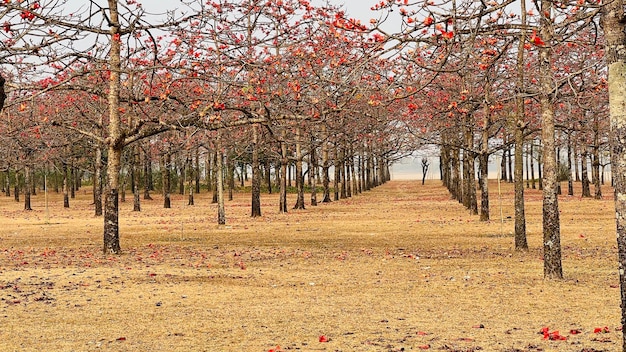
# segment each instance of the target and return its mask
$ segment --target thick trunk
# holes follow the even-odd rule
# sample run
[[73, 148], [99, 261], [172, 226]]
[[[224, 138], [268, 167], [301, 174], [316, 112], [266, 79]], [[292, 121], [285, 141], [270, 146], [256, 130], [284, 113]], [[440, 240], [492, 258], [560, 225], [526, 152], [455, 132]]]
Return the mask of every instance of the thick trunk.
[[107, 187], [105, 199], [104, 214], [104, 237], [103, 254], [121, 254], [119, 230], [119, 197], [118, 193], [119, 181], [119, 174], [121, 166], [122, 147], [108, 146], [107, 171]]
[[515, 246], [516, 250], [528, 250], [526, 231], [524, 191], [523, 168], [523, 153], [524, 135], [523, 126], [523, 114], [518, 116], [518, 119], [515, 134], [515, 142], [516, 144], [514, 157], [515, 161], [515, 167], [514, 174], [515, 178], [514, 183], [515, 195], [514, 199], [515, 215]]
[[109, 53], [109, 67], [110, 71], [108, 101], [108, 109], [109, 115], [107, 144], [108, 148], [107, 171], [107, 194], [105, 199], [103, 240], [103, 252], [106, 254], [117, 254], [121, 253], [119, 238], [119, 205], [118, 201], [119, 175], [121, 165], [120, 161], [123, 149], [123, 137], [121, 129], [121, 122], [119, 106], [121, 81], [120, 78], [121, 66], [120, 55], [121, 47], [119, 21], [117, 9], [118, 3], [116, 0], [108, 0], [109, 10], [110, 41], [111, 45]]
[[[615, 195], [616, 227], [617, 236], [621, 306], [622, 313], [621, 320], [622, 326], [626, 326], [626, 42], [624, 4], [622, 0], [613, 0], [604, 5], [602, 20], [605, 35], [606, 57], [608, 69], [609, 112], [611, 131], [610, 137], [612, 169]], [[626, 351], [626, 334], [622, 334], [622, 351]]]
[[[543, 46], [539, 48], [540, 84], [540, 92], [539, 97], [541, 108], [542, 133], [544, 166], [543, 185], [543, 239], [544, 261], [544, 277], [552, 279], [563, 279], [561, 258], [560, 225], [557, 189], [557, 170], [558, 170], [555, 140], [555, 127], [553, 97], [553, 75], [551, 59], [553, 49], [549, 46]], [[548, 1], [541, 1], [541, 36], [546, 43], [552, 43], [553, 29], [550, 17], [552, 13], [552, 3]]]

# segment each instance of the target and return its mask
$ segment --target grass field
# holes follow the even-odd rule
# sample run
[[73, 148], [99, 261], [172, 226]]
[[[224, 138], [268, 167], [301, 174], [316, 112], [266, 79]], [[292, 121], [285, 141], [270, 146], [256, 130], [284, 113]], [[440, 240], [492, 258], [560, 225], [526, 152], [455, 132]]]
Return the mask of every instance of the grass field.
[[[564, 281], [544, 281], [541, 254], [541, 193], [527, 189], [527, 205], [529, 252], [520, 253], [513, 251], [513, 186], [505, 184], [499, 197], [496, 183], [491, 184], [492, 222], [480, 222], [450, 198], [437, 180], [423, 186], [417, 181], [392, 181], [367, 193], [343, 200], [280, 215], [276, 195], [262, 195], [262, 218], [250, 218], [249, 195], [239, 193], [226, 206], [227, 225], [217, 226], [216, 206], [209, 203], [208, 194], [196, 195], [196, 206], [187, 206], [182, 196], [173, 197], [173, 209], [162, 209], [162, 198], [142, 202], [142, 212], [132, 212], [132, 203], [121, 203], [122, 256], [108, 257], [101, 254], [102, 219], [93, 216], [90, 196], [81, 190], [69, 209], [63, 209], [60, 195], [51, 194], [49, 211], [45, 211], [43, 194], [33, 197], [33, 211], [27, 212], [10, 197], [0, 197], [0, 351], [406, 351], [410, 350], [467, 351], [617, 351], [621, 345], [620, 318], [613, 203], [611, 199], [595, 200], [564, 196], [560, 198]], [[557, 331], [566, 340], [546, 340], [540, 330]]]

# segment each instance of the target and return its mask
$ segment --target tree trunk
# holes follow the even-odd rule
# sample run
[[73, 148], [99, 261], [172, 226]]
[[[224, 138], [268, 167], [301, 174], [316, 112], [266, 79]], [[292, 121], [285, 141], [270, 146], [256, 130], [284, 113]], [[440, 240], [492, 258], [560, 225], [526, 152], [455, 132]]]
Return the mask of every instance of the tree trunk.
[[536, 189], [535, 169], [534, 166], [535, 165], [534, 160], [534, 139], [530, 145], [530, 165], [531, 179], [531, 183], [532, 189]]
[[187, 163], [188, 165], [186, 177], [187, 177], [187, 183], [188, 205], [193, 207], [194, 203], [194, 181], [196, 180], [195, 175], [195, 169], [192, 158], [191, 151], [190, 151], [187, 159]]
[[295, 150], [296, 154], [295, 156], [296, 160], [295, 165], [295, 174], [297, 193], [296, 203], [295, 204], [294, 209], [305, 209], [304, 190], [303, 160], [302, 150], [301, 143], [301, 128], [298, 126], [296, 129], [296, 141]]
[[594, 142], [592, 150], [592, 171], [594, 183], [595, 199], [602, 199], [601, 183], [600, 170], [600, 155], [599, 151], [600, 147], [600, 138], [599, 119], [596, 113], [593, 122]]
[[[606, 3], [603, 8], [602, 21], [605, 37], [606, 58], [608, 70], [609, 112], [611, 129], [610, 138], [612, 170], [615, 190], [616, 229], [617, 237], [622, 318], [621, 319], [622, 326], [626, 326], [626, 109], [626, 34], [625, 29], [626, 23], [624, 13], [624, 4], [622, 0], [615, 0]], [[626, 334], [622, 334], [622, 351], [626, 352]]]
[[264, 167], [265, 171], [265, 182], [267, 186], [268, 191], [268, 195], [273, 193], [271, 175], [271, 165], [269, 159], [265, 158], [263, 162]]
[[161, 170], [162, 186], [162, 190], [164, 201], [164, 208], [171, 208], [171, 184], [170, 179], [171, 173], [170, 171], [171, 157], [169, 153], [164, 153], [161, 158]]
[[341, 176], [341, 169], [339, 161], [339, 157], [338, 144], [336, 141], [334, 144], [334, 151], [333, 155], [334, 159], [333, 163], [334, 167], [333, 189], [334, 195], [333, 199], [336, 201], [340, 200], [339, 193], [339, 184]]
[[217, 135], [216, 166], [216, 186], [217, 192], [218, 214], [218, 224], [223, 226], [226, 222], [225, 212], [224, 195], [224, 186], [223, 182], [224, 178], [224, 165], [223, 161], [224, 157], [222, 149], [221, 132], [222, 131], [218, 131]]
[[581, 154], [581, 168], [582, 176], [581, 174], [582, 192], [582, 197], [591, 197], [590, 187], [590, 183], [588, 175], [588, 170], [587, 157], [588, 153], [585, 149]]
[[309, 163], [308, 167], [309, 173], [309, 178], [311, 182], [311, 193], [310, 197], [311, 201], [311, 206], [317, 206], [317, 177], [316, 173], [317, 165], [317, 160], [316, 149], [314, 145], [314, 141], [312, 141], [310, 146]]
[[[323, 193], [323, 197], [322, 202], [325, 203], [331, 202], [330, 193], [329, 160], [329, 155], [328, 146], [325, 141], [322, 145], [322, 177]], [[321, 136], [325, 137], [324, 132]], [[322, 130], [325, 131], [325, 129]]]
[[280, 171], [280, 177], [279, 198], [279, 212], [283, 213], [287, 213], [287, 166], [288, 162], [287, 155], [287, 146], [284, 140], [285, 135], [283, 131], [282, 141], [280, 142], [281, 148], [281, 158], [280, 162], [281, 166]]
[[568, 195], [573, 197], [574, 193], [573, 187], [572, 170], [572, 154], [571, 137], [571, 133], [568, 133], [567, 143], [567, 155], [568, 177]]
[[[555, 128], [553, 98], [553, 75], [551, 59], [552, 55], [552, 47], [547, 45], [539, 47], [540, 91], [539, 97], [541, 108], [542, 133], [544, 166], [543, 188], [543, 238], [544, 260], [544, 277], [552, 279], [563, 279], [561, 258], [560, 225], [557, 189], [557, 170], [558, 170], [555, 140]], [[540, 31], [541, 37], [547, 43], [553, 43], [553, 29], [551, 20], [552, 12], [552, 3], [548, 1], [541, 1], [541, 20]]]
[[140, 149], [139, 145], [135, 145], [133, 149], [133, 159], [131, 168], [132, 176], [133, 198], [133, 211], [137, 212], [141, 211], [140, 198], [140, 166], [141, 160]]
[[143, 164], [144, 171], [144, 194], [143, 196], [144, 200], [153, 200], [149, 191], [153, 189], [152, 180], [152, 162], [148, 150], [144, 150], [144, 166]]
[[[69, 198], [70, 200], [69, 192], [70, 194], [69, 188], [71, 187], [69, 177], [70, 172], [69, 168], [69, 164], [63, 163], [63, 200], [64, 208], [68, 208], [70, 207]], [[16, 174], [16, 180], [18, 180], [17, 173]], [[17, 187], [15, 193], [17, 194]]]
[[31, 169], [27, 164], [24, 168], [24, 210], [28, 211], [32, 210], [31, 205], [31, 192], [32, 184]]
[[200, 153], [200, 149], [198, 146], [194, 151], [194, 165], [193, 172], [195, 184], [195, 194], [199, 194], [201, 190], [201, 186], [200, 181], [201, 183], [200, 170], [200, 156], [199, 158]]
[[260, 189], [261, 181], [260, 167], [259, 162], [258, 127], [254, 124], [252, 127], [253, 138], [252, 141], [252, 164], [251, 166], [252, 170], [251, 205], [251, 217], [260, 217], [261, 215]]
[[120, 27], [117, 8], [119, 2], [115, 0], [108, 0], [109, 10], [108, 24], [110, 28], [110, 39], [111, 47], [109, 51], [109, 65], [110, 75], [109, 82], [108, 105], [109, 116], [107, 144], [108, 148], [107, 181], [107, 190], [105, 200], [103, 242], [103, 252], [106, 254], [119, 254], [121, 251], [119, 239], [119, 205], [118, 200], [119, 174], [121, 167], [121, 157], [123, 149], [123, 135], [121, 129], [120, 106], [119, 106], [121, 82], [120, 78], [121, 68], [120, 52], [121, 48], [120, 33]]
[[94, 190], [94, 208], [95, 216], [103, 216], [102, 191], [102, 149], [99, 145], [96, 147], [95, 160], [95, 167], [93, 180]]
[[480, 221], [489, 221], [490, 217], [489, 202], [489, 198], [488, 191], [489, 193], [488, 180], [488, 161], [489, 155], [486, 149], [484, 144], [483, 146], [483, 150], [479, 157], [480, 178], [481, 198]]

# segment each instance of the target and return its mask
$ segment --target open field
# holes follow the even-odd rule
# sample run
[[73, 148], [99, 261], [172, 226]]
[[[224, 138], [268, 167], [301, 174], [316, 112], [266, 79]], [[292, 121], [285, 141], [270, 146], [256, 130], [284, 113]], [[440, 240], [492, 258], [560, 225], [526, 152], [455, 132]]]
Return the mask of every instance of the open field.
[[[617, 351], [621, 343], [618, 279], [612, 204], [610, 197], [601, 201], [564, 196], [560, 198], [565, 280], [560, 282], [543, 280], [541, 254], [541, 197], [539, 191], [527, 190], [529, 253], [513, 252], [512, 185], [503, 185], [501, 224], [497, 185], [491, 183], [493, 221], [483, 224], [450, 199], [439, 182], [393, 181], [361, 196], [279, 215], [276, 195], [262, 195], [263, 218], [249, 218], [249, 195], [236, 193], [235, 200], [227, 203], [227, 226], [216, 226], [216, 206], [209, 204], [207, 193], [196, 196], [196, 206], [189, 207], [181, 195], [173, 197], [173, 209], [162, 209], [162, 198], [142, 202], [142, 213], [132, 213], [132, 202], [121, 203], [122, 256], [109, 258], [101, 255], [101, 218], [93, 217], [90, 196], [81, 190], [69, 209], [63, 209], [60, 195], [51, 195], [49, 213], [44, 210], [44, 195], [34, 196], [33, 211], [25, 213], [12, 197], [0, 197], [0, 351], [293, 351], [399, 351], [404, 350], [473, 351]], [[567, 340], [545, 340], [539, 330], [547, 326]], [[608, 332], [594, 333], [594, 329], [606, 327]], [[330, 340], [320, 343], [320, 335]]]

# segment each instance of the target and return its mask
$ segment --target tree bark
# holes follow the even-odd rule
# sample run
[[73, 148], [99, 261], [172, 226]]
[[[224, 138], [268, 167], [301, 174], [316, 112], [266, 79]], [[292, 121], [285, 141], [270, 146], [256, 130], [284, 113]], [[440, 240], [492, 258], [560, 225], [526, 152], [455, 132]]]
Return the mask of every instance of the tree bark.
[[279, 205], [279, 212], [283, 213], [287, 213], [287, 166], [288, 162], [287, 155], [287, 146], [284, 140], [285, 136], [284, 131], [280, 145], [281, 145], [281, 161], [280, 159], [281, 166], [280, 170]]
[[294, 209], [305, 209], [304, 190], [303, 162], [303, 159], [301, 143], [301, 128], [298, 126], [296, 129], [296, 138], [295, 153], [296, 151], [295, 173], [297, 193], [296, 201]]
[[252, 128], [252, 163], [251, 168], [252, 168], [251, 207], [251, 217], [261, 217], [260, 187], [261, 183], [261, 178], [259, 160], [259, 142], [258, 129], [257, 125], [253, 125]]
[[167, 152], [161, 156], [161, 170], [162, 188], [162, 192], [164, 200], [164, 208], [171, 208], [171, 185], [170, 181], [171, 177], [170, 167], [171, 161], [171, 155]]
[[108, 108], [109, 116], [107, 146], [108, 150], [107, 177], [107, 188], [104, 213], [103, 250], [104, 254], [117, 254], [121, 253], [119, 238], [119, 205], [118, 200], [119, 178], [119, 174], [121, 167], [121, 157], [123, 149], [123, 138], [119, 108], [121, 80], [120, 78], [121, 68], [120, 53], [121, 49], [120, 32], [120, 24], [118, 16], [118, 1], [114, 0], [108, 0], [109, 10], [109, 14], [110, 38], [111, 48], [109, 52], [109, 67], [110, 71], [108, 101]]
[[31, 169], [27, 164], [24, 168], [24, 210], [28, 211], [32, 210], [31, 205], [31, 196], [32, 180]]
[[555, 140], [555, 128], [553, 98], [553, 75], [551, 59], [552, 55], [552, 48], [549, 44], [553, 42], [552, 9], [552, 1], [541, 1], [541, 16], [540, 35], [548, 45], [544, 45], [539, 48], [540, 90], [539, 98], [541, 107], [541, 113], [544, 169], [543, 174], [543, 239], [544, 261], [544, 277], [551, 279], [563, 279], [561, 258], [560, 225], [557, 189], [557, 170], [558, 170]]
[[94, 188], [94, 208], [95, 216], [103, 216], [102, 191], [102, 149], [99, 145], [96, 147], [95, 160], [95, 168], [93, 180]]
[[141, 211], [140, 198], [140, 163], [141, 165], [140, 149], [139, 145], [135, 145], [133, 150], [132, 173], [133, 200], [133, 211], [137, 212]]
[[224, 178], [224, 165], [223, 161], [224, 157], [222, 149], [222, 142], [221, 131], [218, 131], [217, 135], [216, 166], [216, 185], [217, 193], [218, 215], [218, 224], [222, 225], [226, 224], [225, 208], [224, 199], [224, 186], [223, 182]]
[[[615, 197], [616, 224], [619, 270], [622, 315], [621, 320], [622, 326], [626, 326], [626, 42], [624, 4], [622, 0], [613, 0], [604, 5], [602, 16], [602, 21], [605, 37], [605, 56], [608, 68], [609, 111], [611, 131], [610, 135], [612, 168]], [[622, 351], [626, 351], [626, 334], [622, 334]]]
[[588, 166], [587, 162], [588, 156], [587, 158], [588, 153], [586, 149], [581, 153], [581, 168], [582, 176], [581, 174], [582, 192], [582, 197], [591, 197], [590, 187], [590, 183], [588, 173]]

